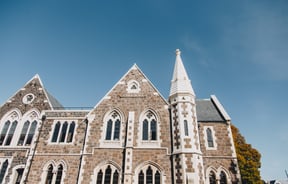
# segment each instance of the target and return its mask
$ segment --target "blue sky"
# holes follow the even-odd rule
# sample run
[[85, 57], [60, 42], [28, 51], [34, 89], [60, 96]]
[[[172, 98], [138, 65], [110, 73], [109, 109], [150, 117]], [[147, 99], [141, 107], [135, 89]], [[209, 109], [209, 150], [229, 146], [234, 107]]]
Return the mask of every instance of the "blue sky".
[[238, 127], [248, 142], [262, 153], [262, 163], [261, 174], [263, 179], [285, 179], [284, 169], [288, 169], [288, 121], [287, 95], [288, 90], [288, 0], [244, 0], [240, 1], [226, 0], [183, 1], [155, 0], [92, 1], [59, 0], [39, 1], [25, 0], [27, 1], [0, 0], [0, 104], [2, 104], [38, 72], [45, 87], [66, 107], [93, 107], [132, 66], [135, 62], [167, 100], [169, 92], [175, 58], [175, 49], [179, 48], [182, 52], [182, 58], [196, 94], [198, 98], [209, 98], [212, 93], [216, 95], [232, 119], [234, 125]]

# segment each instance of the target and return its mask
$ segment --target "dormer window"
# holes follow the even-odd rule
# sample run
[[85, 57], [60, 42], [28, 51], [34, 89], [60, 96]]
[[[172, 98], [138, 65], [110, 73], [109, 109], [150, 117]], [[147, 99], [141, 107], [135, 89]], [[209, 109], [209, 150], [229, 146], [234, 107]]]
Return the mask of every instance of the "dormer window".
[[134, 80], [130, 80], [127, 84], [127, 92], [130, 93], [139, 93], [141, 89], [140, 90], [140, 86], [138, 82]]

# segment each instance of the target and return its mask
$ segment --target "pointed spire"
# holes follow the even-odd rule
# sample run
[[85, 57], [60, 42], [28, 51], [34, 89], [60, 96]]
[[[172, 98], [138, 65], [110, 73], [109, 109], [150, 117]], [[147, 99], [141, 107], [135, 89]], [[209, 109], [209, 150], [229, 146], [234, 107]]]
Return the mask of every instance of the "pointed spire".
[[178, 49], [176, 49], [176, 59], [174, 69], [173, 77], [171, 82], [170, 95], [171, 96], [177, 93], [189, 93], [195, 96], [195, 94], [188, 76], [184, 66], [180, 54], [181, 56], [181, 51]]

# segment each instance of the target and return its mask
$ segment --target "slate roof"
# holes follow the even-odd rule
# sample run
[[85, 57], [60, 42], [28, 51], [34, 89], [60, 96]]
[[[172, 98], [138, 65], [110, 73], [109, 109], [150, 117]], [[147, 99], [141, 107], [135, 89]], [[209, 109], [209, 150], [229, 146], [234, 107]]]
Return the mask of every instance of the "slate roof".
[[45, 91], [47, 95], [47, 97], [49, 101], [51, 104], [52, 108], [57, 110], [61, 109], [65, 109], [64, 108], [56, 98], [54, 97], [45, 89]]
[[220, 111], [217, 107], [213, 102], [211, 99], [197, 99], [196, 102], [196, 108], [197, 118], [198, 122], [224, 122], [226, 121], [222, 115]]

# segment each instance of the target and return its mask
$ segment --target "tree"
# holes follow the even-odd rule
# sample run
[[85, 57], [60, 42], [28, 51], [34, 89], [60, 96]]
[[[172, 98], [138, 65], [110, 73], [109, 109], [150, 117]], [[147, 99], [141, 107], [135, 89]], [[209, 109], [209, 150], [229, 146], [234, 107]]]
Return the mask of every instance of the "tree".
[[240, 133], [238, 129], [233, 125], [231, 125], [232, 132], [236, 151], [237, 155], [238, 163], [241, 175], [242, 183], [245, 184], [262, 184], [261, 179], [260, 172], [259, 170], [261, 166], [261, 154], [256, 149], [251, 146], [251, 144], [247, 144], [245, 139]]

